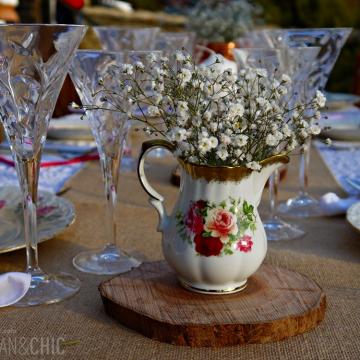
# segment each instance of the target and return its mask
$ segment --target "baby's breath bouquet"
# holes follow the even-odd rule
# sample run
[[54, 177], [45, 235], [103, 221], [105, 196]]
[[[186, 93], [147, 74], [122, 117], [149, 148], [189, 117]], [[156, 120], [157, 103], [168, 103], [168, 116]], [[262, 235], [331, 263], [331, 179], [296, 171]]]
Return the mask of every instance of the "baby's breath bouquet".
[[189, 13], [188, 28], [196, 33], [199, 39], [209, 42], [228, 42], [233, 41], [239, 37], [244, 33], [253, 27], [253, 22], [254, 16], [260, 12], [260, 8], [253, 5], [249, 0], [200, 0]]
[[291, 93], [292, 86], [290, 77], [286, 75], [268, 74], [264, 68], [250, 68], [235, 74], [230, 70], [222, 71], [214, 64], [210, 66], [196, 66], [189, 55], [177, 51], [173, 59], [149, 57], [150, 66], [146, 67], [140, 62], [113, 67], [109, 76], [118, 78], [119, 90], [115, 92], [106, 90], [106, 81], [102, 80], [103, 101], [125, 114], [132, 120], [140, 121], [145, 124], [143, 128], [147, 133], [161, 136], [172, 142], [176, 149], [176, 154], [185, 161], [197, 164], [216, 166], [245, 166], [254, 170], [261, 170], [260, 161], [277, 154], [286, 154], [303, 145], [309, 136], [318, 134], [321, 130], [316, 121], [320, 118], [319, 109], [325, 105], [325, 98], [319, 90], [314, 97], [306, 103], [299, 102]]

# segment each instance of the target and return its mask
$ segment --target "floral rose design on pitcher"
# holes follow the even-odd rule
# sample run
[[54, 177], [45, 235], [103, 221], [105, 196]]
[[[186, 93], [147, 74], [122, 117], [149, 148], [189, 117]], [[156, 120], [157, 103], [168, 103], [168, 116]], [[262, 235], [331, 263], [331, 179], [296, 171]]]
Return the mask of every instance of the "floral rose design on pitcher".
[[253, 245], [253, 239], [252, 235], [256, 228], [255, 223], [254, 207], [245, 201], [237, 200], [231, 198], [227, 201], [224, 201], [218, 204], [209, 201], [199, 200], [195, 202], [191, 202], [188, 211], [183, 215], [180, 211], [177, 215], [177, 228], [180, 236], [183, 240], [195, 245], [195, 250], [199, 255], [208, 256], [231, 255], [236, 251], [245, 252], [250, 252]]

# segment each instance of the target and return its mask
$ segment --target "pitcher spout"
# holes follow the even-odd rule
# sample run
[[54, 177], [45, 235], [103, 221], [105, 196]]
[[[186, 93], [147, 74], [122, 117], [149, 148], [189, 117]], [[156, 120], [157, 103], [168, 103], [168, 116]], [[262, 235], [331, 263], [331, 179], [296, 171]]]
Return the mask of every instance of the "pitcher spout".
[[261, 162], [262, 168], [259, 172], [254, 174], [254, 188], [257, 194], [259, 194], [258, 202], [260, 202], [261, 196], [266, 183], [269, 178], [274, 171], [279, 168], [283, 165], [289, 162], [288, 156], [284, 155], [276, 155], [265, 160]]

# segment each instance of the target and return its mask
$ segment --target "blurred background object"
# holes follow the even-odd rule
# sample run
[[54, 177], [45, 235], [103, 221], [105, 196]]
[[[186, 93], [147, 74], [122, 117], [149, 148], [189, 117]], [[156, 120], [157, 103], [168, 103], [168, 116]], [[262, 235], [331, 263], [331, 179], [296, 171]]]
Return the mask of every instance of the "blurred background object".
[[10, 23], [19, 22], [20, 20], [19, 16], [16, 10], [16, 8], [18, 5], [18, 0], [0, 0], [0, 21], [3, 22]]

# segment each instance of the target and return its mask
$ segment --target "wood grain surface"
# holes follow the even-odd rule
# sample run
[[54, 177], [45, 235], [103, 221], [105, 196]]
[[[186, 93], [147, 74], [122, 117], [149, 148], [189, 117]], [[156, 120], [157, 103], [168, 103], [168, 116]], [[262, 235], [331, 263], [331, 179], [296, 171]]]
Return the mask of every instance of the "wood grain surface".
[[206, 295], [194, 293], [182, 288], [179, 284], [173, 271], [164, 261], [144, 263], [138, 268], [100, 284], [99, 289], [107, 314], [115, 318], [124, 325], [137, 331], [146, 336], [160, 341], [179, 345], [216, 347], [252, 343], [262, 343], [281, 340], [311, 330], [324, 319], [326, 302], [325, 293], [315, 282], [303, 275], [286, 269], [265, 264], [249, 279], [247, 288], [239, 293], [227, 295]]

